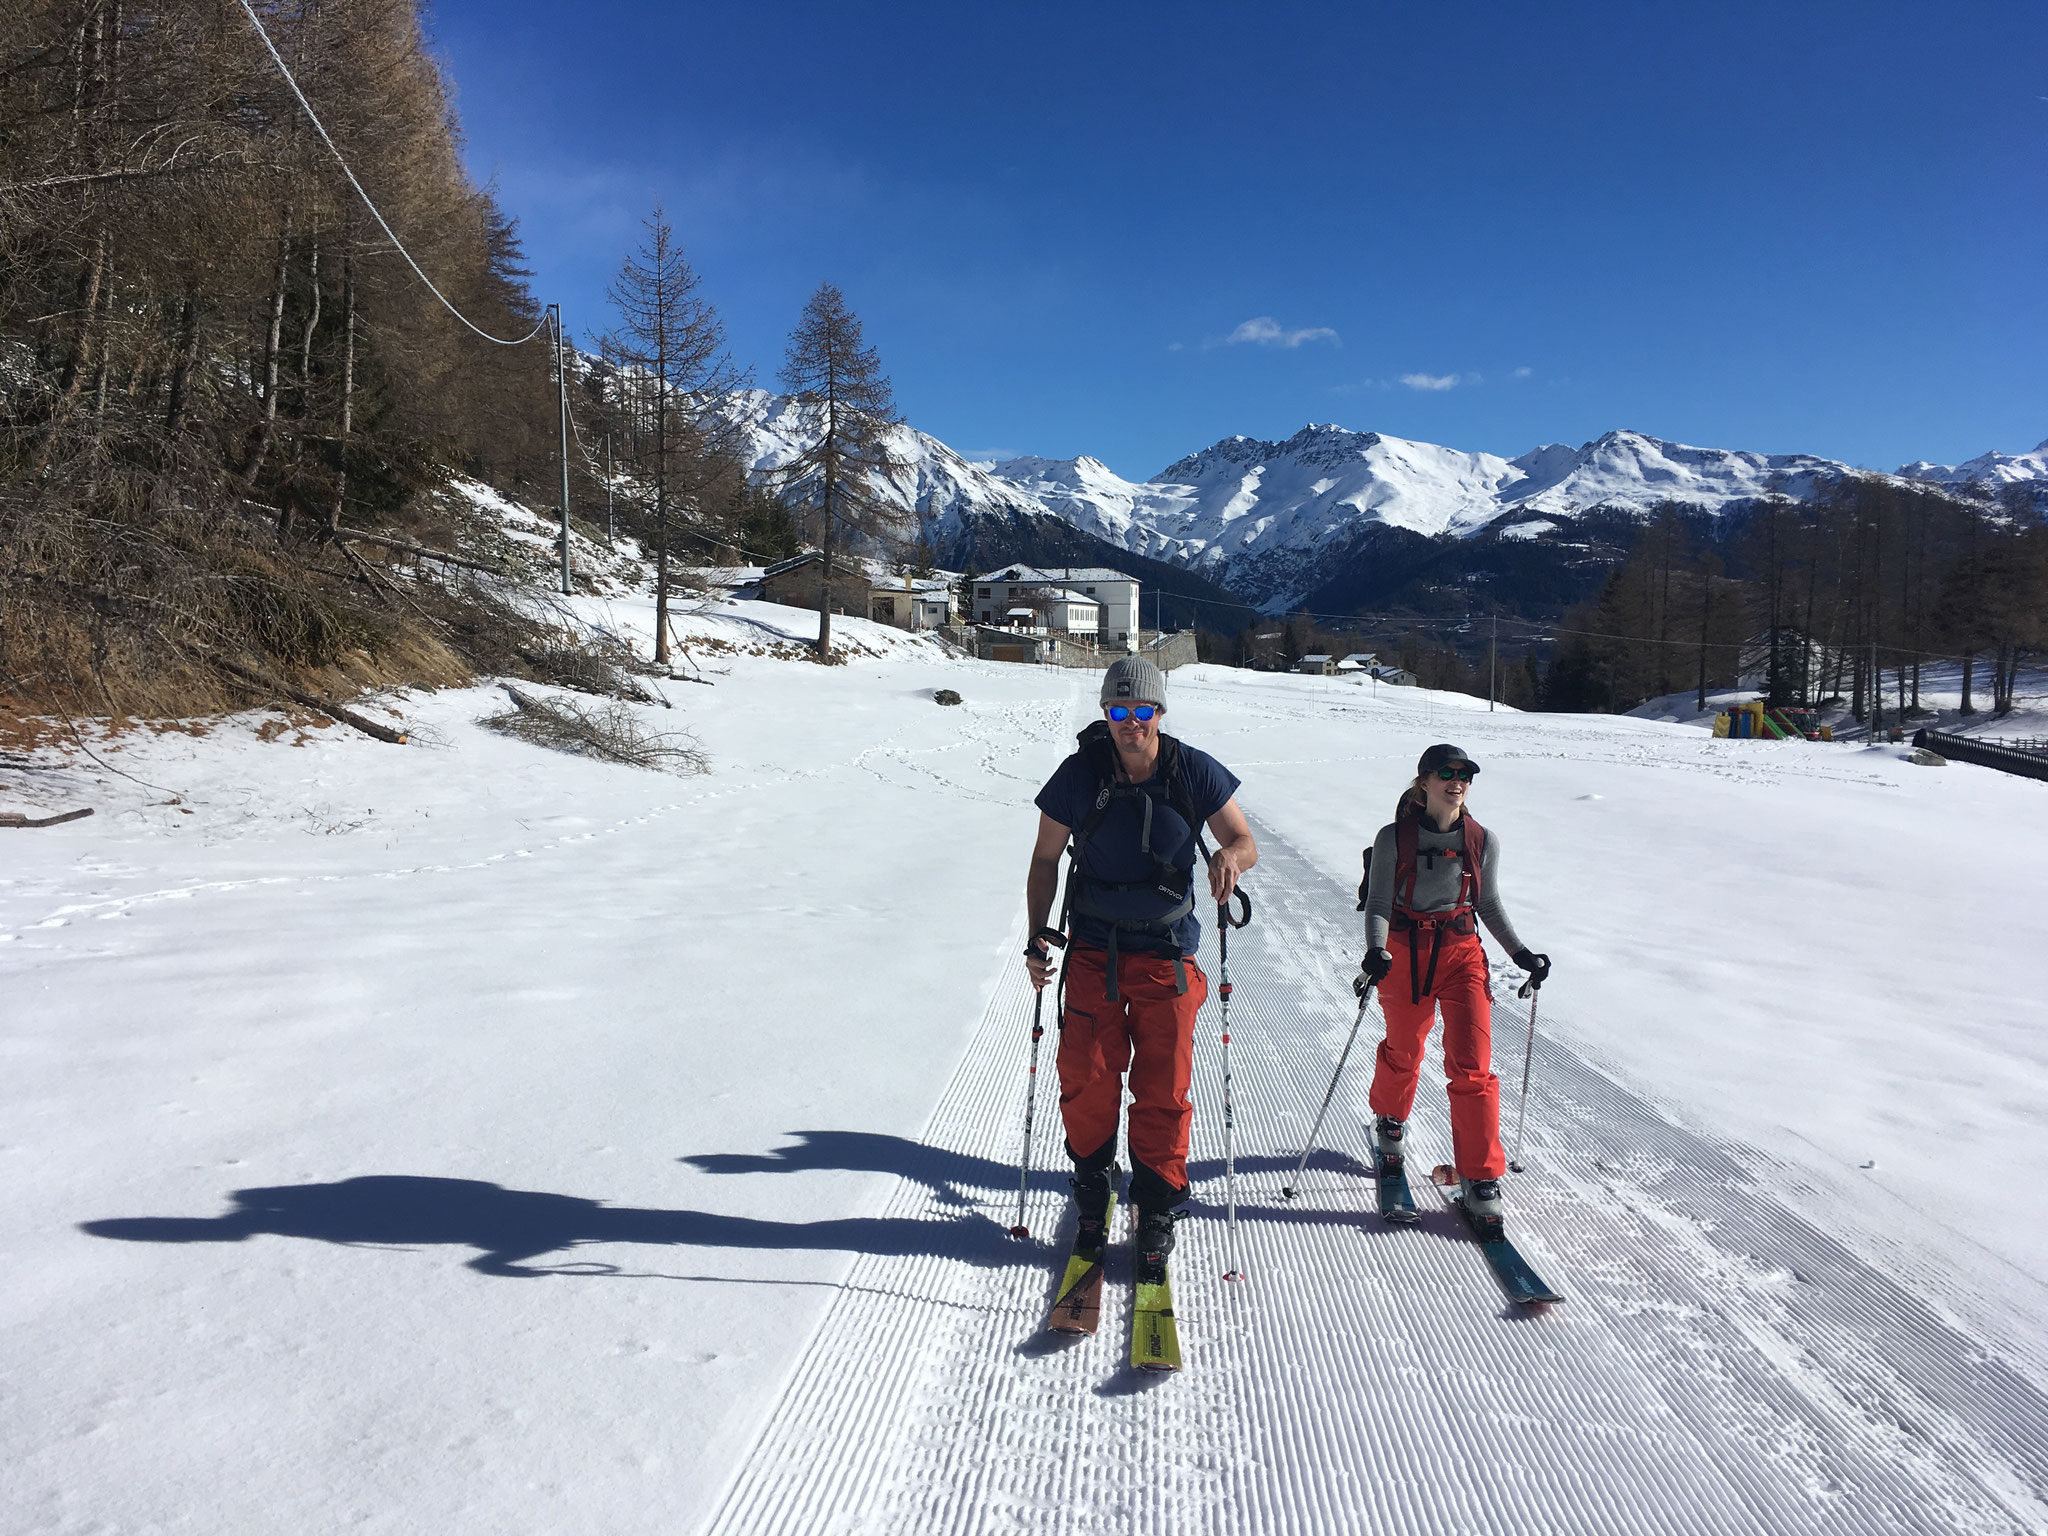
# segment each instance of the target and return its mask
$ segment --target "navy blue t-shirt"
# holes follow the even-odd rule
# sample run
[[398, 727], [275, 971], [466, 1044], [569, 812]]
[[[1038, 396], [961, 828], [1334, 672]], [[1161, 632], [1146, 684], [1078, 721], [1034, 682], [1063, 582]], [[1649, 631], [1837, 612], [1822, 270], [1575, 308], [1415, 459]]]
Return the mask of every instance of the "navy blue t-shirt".
[[[1152, 850], [1178, 869], [1198, 864], [1197, 839], [1201, 826], [1231, 800], [1241, 781], [1211, 756], [1183, 743], [1180, 747], [1180, 773], [1197, 816], [1197, 826], [1189, 827], [1164, 793], [1153, 795]], [[1082, 853], [1083, 870], [1101, 880], [1120, 883], [1152, 880], [1159, 873], [1153, 859], [1141, 849], [1142, 808], [1136, 795], [1113, 798], [1099, 827], [1091, 835]], [[1093, 768], [1078, 751], [1067, 758], [1037, 795], [1036, 807], [1069, 829], [1078, 828], [1092, 810], [1099, 788]], [[1171, 940], [1126, 931], [1118, 935], [1118, 950], [1195, 955], [1201, 938], [1201, 924], [1192, 912], [1174, 925]], [[1083, 945], [1106, 949], [1111, 929], [1105, 921], [1074, 912], [1071, 939]], [[1103, 904], [1132, 903], [1131, 916], [1149, 916], [1144, 892], [1100, 894]], [[1196, 912], [1207, 899], [1206, 871], [1195, 869]]]

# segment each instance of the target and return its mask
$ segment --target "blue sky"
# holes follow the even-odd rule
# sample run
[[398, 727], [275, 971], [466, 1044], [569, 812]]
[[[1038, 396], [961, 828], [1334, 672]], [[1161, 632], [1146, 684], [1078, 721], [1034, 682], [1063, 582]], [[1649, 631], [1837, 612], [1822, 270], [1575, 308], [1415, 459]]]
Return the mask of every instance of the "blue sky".
[[663, 202], [744, 360], [771, 386], [789, 325], [820, 279], [839, 283], [881, 353], [907, 419], [965, 452], [1097, 457], [1134, 479], [1231, 433], [1280, 438], [1315, 420], [1509, 455], [1623, 426], [1702, 445], [1827, 455], [1876, 468], [2031, 448], [2048, 435], [2048, 12], [2040, 3], [1361, 5], [687, 4], [433, 0], [430, 33], [454, 80], [472, 168], [519, 221], [542, 300], [561, 299], [574, 331], [604, 326], [604, 287], [655, 200]]

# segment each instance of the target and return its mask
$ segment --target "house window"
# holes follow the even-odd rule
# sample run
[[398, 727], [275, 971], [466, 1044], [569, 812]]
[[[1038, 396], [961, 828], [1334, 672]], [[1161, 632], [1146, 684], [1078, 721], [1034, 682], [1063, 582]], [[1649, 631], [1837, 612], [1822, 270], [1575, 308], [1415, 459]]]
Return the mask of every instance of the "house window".
[[1096, 594], [1096, 588], [1093, 586], [1088, 586], [1084, 588], [1085, 594], [1092, 596]]
[[987, 586], [982, 586], [977, 589], [977, 596], [986, 598], [991, 596], [991, 588]]

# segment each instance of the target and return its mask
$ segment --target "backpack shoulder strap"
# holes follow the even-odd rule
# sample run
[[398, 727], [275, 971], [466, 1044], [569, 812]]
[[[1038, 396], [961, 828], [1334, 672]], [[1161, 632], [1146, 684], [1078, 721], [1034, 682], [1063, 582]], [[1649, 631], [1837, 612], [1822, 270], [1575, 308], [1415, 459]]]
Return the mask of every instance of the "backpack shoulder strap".
[[1459, 905], [1476, 907], [1481, 898], [1483, 878], [1483, 861], [1487, 837], [1485, 829], [1467, 811], [1462, 817], [1464, 829], [1463, 885]]
[[1106, 722], [1095, 721], [1077, 735], [1078, 753], [1089, 766], [1095, 779], [1096, 793], [1092, 806], [1074, 832], [1073, 840], [1076, 851], [1101, 822], [1112, 797], [1116, 782], [1116, 752]]
[[1418, 831], [1419, 813], [1411, 806], [1403, 804], [1396, 818], [1396, 866], [1394, 896], [1395, 905], [1412, 909], [1418, 862]]
[[1199, 837], [1202, 829], [1186, 774], [1186, 752], [1183, 744], [1173, 737], [1162, 732], [1160, 739], [1160, 774], [1165, 782], [1168, 802]]

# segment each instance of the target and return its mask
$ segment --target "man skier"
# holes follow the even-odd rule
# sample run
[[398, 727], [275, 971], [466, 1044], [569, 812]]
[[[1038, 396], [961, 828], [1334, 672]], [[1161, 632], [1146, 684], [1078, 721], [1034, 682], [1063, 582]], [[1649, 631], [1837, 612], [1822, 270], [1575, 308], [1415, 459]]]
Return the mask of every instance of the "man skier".
[[1194, 866], [1204, 825], [1219, 844], [1207, 867], [1207, 895], [1218, 905], [1229, 900], [1259, 856], [1248, 823], [1233, 797], [1240, 781], [1212, 757], [1161, 733], [1166, 679], [1150, 660], [1127, 656], [1107, 668], [1099, 697], [1104, 717], [1079, 734], [1080, 749], [1066, 759], [1035, 799], [1042, 814], [1026, 887], [1032, 941], [1025, 957], [1033, 986], [1043, 990], [1052, 973], [1043, 940], [1065, 848], [1074, 844], [1066, 900], [1071, 926], [1058, 1063], [1064, 1126], [1080, 1223], [1076, 1248], [1100, 1248], [1114, 1179], [1118, 1123], [1126, 1069], [1133, 1096], [1127, 1136], [1134, 1168], [1130, 1193], [1138, 1209], [1138, 1279], [1162, 1281], [1180, 1207], [1187, 1196], [1193, 1025], [1209, 986], [1194, 958], [1200, 939]]

